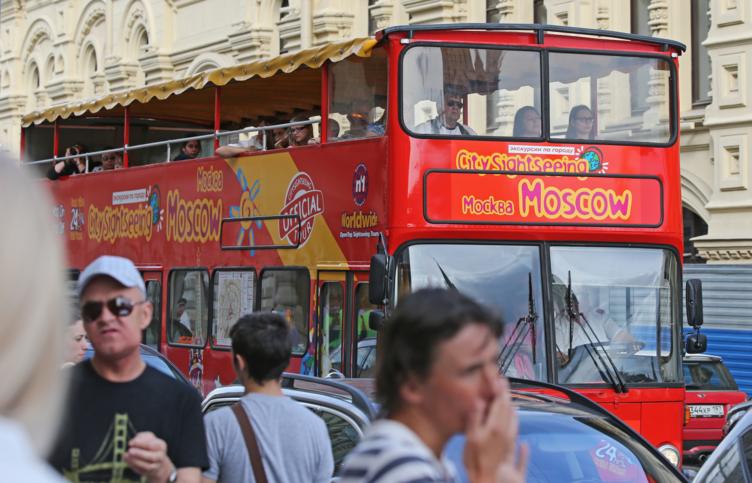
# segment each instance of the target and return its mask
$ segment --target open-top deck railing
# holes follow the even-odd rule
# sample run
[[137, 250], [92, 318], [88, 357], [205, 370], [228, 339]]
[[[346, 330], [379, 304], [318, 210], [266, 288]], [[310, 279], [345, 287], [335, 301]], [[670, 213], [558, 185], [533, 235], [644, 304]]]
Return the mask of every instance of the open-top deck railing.
[[267, 131], [278, 129], [288, 129], [297, 126], [308, 125], [312, 125], [320, 122], [320, 119], [314, 119], [257, 127], [252, 127], [228, 131], [217, 131], [213, 133], [172, 139], [134, 145], [126, 145], [122, 147], [88, 152], [66, 156], [56, 156], [44, 159], [24, 162], [25, 165], [38, 165], [46, 163], [55, 163], [71, 159], [84, 157], [86, 160], [86, 171], [89, 172], [89, 164], [90, 158], [110, 153], [122, 153], [131, 152], [143, 149], [156, 147], [165, 146], [166, 150], [166, 158], [165, 162], [171, 162], [171, 144], [184, 143], [194, 140], [208, 140], [206, 139], [218, 140], [230, 136], [249, 133], [262, 133], [261, 151], [267, 151]]

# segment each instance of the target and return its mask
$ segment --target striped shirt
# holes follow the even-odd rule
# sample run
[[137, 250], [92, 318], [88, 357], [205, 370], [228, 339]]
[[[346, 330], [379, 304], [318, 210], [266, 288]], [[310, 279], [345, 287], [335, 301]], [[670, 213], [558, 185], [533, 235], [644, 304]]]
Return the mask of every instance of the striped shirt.
[[339, 483], [453, 483], [457, 481], [456, 474], [451, 463], [447, 459], [438, 460], [432, 452], [411, 429], [399, 422], [384, 419], [377, 421], [369, 428], [361, 442], [346, 458], [341, 469]]

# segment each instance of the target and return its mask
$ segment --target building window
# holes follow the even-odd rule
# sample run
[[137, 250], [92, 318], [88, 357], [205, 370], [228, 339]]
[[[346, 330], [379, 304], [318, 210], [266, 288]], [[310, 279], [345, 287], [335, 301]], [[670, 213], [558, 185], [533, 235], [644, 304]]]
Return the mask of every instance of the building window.
[[682, 209], [683, 214], [684, 242], [684, 252], [683, 257], [685, 263], [705, 263], [705, 260], [700, 257], [696, 248], [691, 240], [692, 238], [708, 234], [708, 225], [695, 213], [686, 207]]
[[373, 35], [376, 31], [378, 27], [377, 20], [374, 16], [373, 11], [374, 7], [378, 2], [378, 0], [368, 0], [368, 29], [369, 35]]
[[709, 9], [709, 0], [696, 0], [691, 3], [691, 12], [692, 32], [691, 45], [692, 67], [692, 95], [693, 105], [702, 105], [709, 104], [711, 100], [711, 87], [710, 83], [711, 65], [711, 60], [706, 48], [702, 43], [707, 38], [710, 26]]
[[650, 0], [631, 0], [631, 4], [630, 8], [631, 12], [631, 33], [641, 35], [650, 35], [649, 18], [649, 12], [648, 7], [650, 3]]
[[545, 5], [544, 0], [535, 0], [534, 9], [534, 23], [539, 24], [547, 24], [547, 10]]
[[500, 12], [498, 6], [498, 0], [486, 0], [486, 23], [500, 23]]

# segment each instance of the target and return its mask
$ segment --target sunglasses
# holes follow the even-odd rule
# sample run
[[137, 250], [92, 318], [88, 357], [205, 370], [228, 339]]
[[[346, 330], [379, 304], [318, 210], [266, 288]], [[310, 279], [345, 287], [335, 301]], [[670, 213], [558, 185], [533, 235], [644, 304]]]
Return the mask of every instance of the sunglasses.
[[105, 302], [97, 301], [90, 301], [85, 303], [81, 309], [81, 316], [83, 321], [87, 323], [93, 322], [101, 316], [105, 304], [108, 310], [114, 315], [118, 317], [126, 317], [130, 315], [136, 305], [139, 305], [148, 302], [145, 300], [135, 303], [123, 296], [117, 296]]
[[455, 107], [462, 108], [463, 106], [463, 101], [451, 100], [447, 100], [446, 102], [447, 106], [451, 107]]

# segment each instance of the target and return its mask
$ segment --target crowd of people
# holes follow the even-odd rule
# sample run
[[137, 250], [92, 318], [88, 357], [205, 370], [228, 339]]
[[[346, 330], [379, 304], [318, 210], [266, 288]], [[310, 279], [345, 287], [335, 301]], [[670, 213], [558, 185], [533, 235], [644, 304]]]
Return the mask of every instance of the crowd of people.
[[[257, 312], [241, 317], [230, 330], [233, 368], [246, 393], [238, 405], [218, 409], [202, 418], [199, 394], [192, 388], [145, 364], [140, 351], [142, 332], [151, 322], [153, 309], [140, 273], [130, 259], [108, 255], [97, 258], [82, 271], [75, 286], [79, 305], [66, 329], [59, 315], [70, 313], [62, 247], [54, 232], [48, 195], [11, 161], [0, 159], [0, 202], [18, 207], [2, 216], [15, 229], [3, 231], [0, 259], [8, 275], [0, 292], [0, 359], [15, 370], [7, 373], [0, 395], [0, 473], [10, 481], [57, 482], [66, 479], [76, 481], [208, 482], [213, 481], [330, 481], [334, 468], [329, 435], [322, 419], [282, 393], [280, 377], [290, 361], [292, 345], [288, 323], [275, 312]], [[441, 456], [449, 436], [461, 431], [468, 435], [464, 462], [471, 481], [523, 482], [526, 465], [526, 449], [516, 450], [517, 422], [508, 384], [496, 367], [500, 321], [496, 314], [456, 291], [426, 289], [404, 298], [383, 331], [383, 356], [377, 362], [376, 388], [383, 414], [345, 461], [340, 473], [341, 481], [453, 481], [454, 470]], [[83, 356], [89, 343], [93, 351], [90, 359]]]

